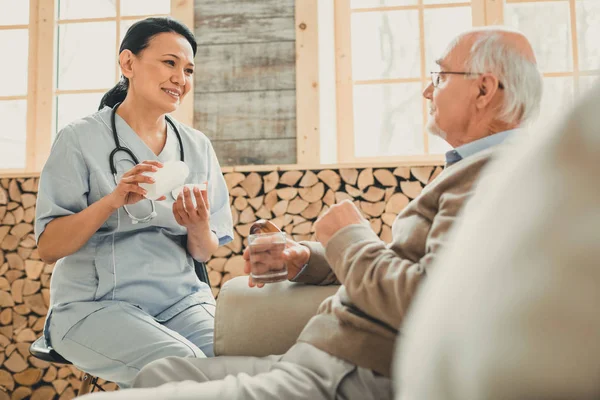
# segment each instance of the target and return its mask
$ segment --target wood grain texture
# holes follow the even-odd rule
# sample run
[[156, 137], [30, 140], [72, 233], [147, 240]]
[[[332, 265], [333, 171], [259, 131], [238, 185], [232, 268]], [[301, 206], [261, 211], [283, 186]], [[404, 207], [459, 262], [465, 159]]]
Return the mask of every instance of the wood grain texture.
[[195, 79], [195, 95], [205, 92], [222, 92], [264, 90], [276, 90], [295, 89], [295, 42], [268, 42], [267, 43], [231, 44], [200, 46], [196, 56], [197, 73]]
[[204, 17], [210, 18], [215, 17], [232, 17], [245, 14], [257, 18], [270, 18], [279, 16], [284, 17], [294, 17], [295, 0], [195, 0], [195, 15], [196, 21]]
[[233, 8], [229, 14], [208, 15], [201, 12], [196, 12], [196, 21], [195, 25], [197, 42], [199, 46], [208, 45], [234, 43], [247, 43], [280, 42], [282, 41], [293, 42], [295, 38], [294, 23], [294, 16], [285, 17], [279, 16], [258, 17], [247, 13], [239, 12], [235, 12], [237, 8]]
[[296, 138], [282, 139], [235, 140], [213, 141], [212, 145], [222, 166], [258, 164], [257, 165], [286, 163], [294, 163], [296, 158]]
[[295, 105], [296, 99], [294, 90], [273, 91], [230, 92], [218, 93], [198, 93], [195, 97], [195, 114], [194, 119], [197, 128], [207, 135], [211, 140], [262, 139], [294, 139], [296, 135], [296, 112]]

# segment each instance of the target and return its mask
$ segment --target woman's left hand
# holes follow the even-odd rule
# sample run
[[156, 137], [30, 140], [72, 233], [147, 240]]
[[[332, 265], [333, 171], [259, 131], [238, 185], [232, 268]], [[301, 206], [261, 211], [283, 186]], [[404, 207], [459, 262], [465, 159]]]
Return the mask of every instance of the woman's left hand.
[[[173, 213], [176, 220], [179, 224], [187, 228], [188, 230], [201, 227], [207, 227], [210, 219], [210, 208], [208, 198], [208, 183], [206, 189], [201, 191], [198, 187], [194, 187], [192, 192], [186, 185], [183, 190], [179, 195], [173, 205]], [[192, 197], [193, 195], [196, 201], [196, 207], [193, 203]]]

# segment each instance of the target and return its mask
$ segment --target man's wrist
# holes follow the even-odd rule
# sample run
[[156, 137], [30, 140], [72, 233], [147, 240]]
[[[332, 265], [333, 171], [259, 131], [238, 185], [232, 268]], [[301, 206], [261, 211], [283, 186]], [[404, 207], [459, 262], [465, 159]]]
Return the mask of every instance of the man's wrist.
[[303, 265], [293, 277], [289, 278], [288, 279], [288, 280], [293, 282], [304, 272], [306, 268], [308, 268], [309, 263], [308, 262]]

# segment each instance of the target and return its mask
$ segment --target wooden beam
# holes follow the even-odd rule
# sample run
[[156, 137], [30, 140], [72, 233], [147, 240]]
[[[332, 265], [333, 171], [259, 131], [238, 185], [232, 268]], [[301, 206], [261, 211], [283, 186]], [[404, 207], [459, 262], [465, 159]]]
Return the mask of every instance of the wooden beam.
[[[420, 7], [418, 13], [419, 22], [420, 56], [420, 72], [423, 89], [428, 85], [428, 78], [426, 61], [425, 38], [424, 5], [423, 0], [419, 0], [418, 3]], [[422, 117], [423, 125], [422, 123], [423, 146], [423, 150], [424, 154], [429, 154], [429, 136], [426, 127], [428, 116], [428, 102], [423, 96], [421, 100]]]
[[472, 16], [472, 27], [481, 27], [486, 25], [486, 0], [472, 0], [471, 10]]
[[101, 93], [105, 93], [111, 88], [102, 88], [98, 89], [69, 89], [55, 90], [54, 93], [55, 95], [72, 94], [84, 94]]
[[[278, 171], [301, 170], [322, 170], [352, 168], [385, 168], [408, 167], [433, 166], [443, 166], [444, 162], [443, 157], [435, 156], [416, 156], [408, 158], [400, 158], [396, 161], [383, 160], [379, 159], [374, 162], [358, 162], [338, 164], [308, 164], [304, 165], [294, 164], [251, 165], [226, 166], [221, 168], [223, 173], [238, 172], [259, 172]], [[20, 178], [39, 177], [40, 172], [25, 173], [19, 170], [12, 170], [6, 169], [0, 171], [0, 177], [5, 178]]]
[[571, 77], [575, 75], [575, 73], [573, 72], [546, 72], [541, 74], [543, 75], [541, 76], [550, 78], [559, 77]]
[[121, 38], [121, 0], [115, 0], [116, 14], [115, 21], [116, 19], [115, 28], [116, 26], [115, 45], [115, 53], [117, 61], [115, 64], [115, 84], [120, 80], [121, 76], [121, 72], [119, 58], [119, 54]]
[[485, 0], [485, 25], [504, 25], [504, 0]]
[[447, 8], [464, 7], [468, 7], [472, 4], [468, 2], [460, 2], [458, 3], [451, 3], [429, 4], [422, 4], [399, 6], [388, 6], [380, 7], [364, 8], [352, 9], [351, 12], [354, 13], [379, 12], [398, 11], [414, 10], [425, 9], [440, 9]]
[[27, 110], [26, 139], [26, 158], [25, 169], [28, 171], [34, 171], [36, 164], [35, 155], [36, 157], [36, 97], [37, 91], [38, 49], [39, 33], [38, 35], [39, 0], [30, 0], [29, 11], [29, 33], [28, 66], [28, 73]]
[[353, 81], [354, 85], [370, 85], [383, 84], [406, 83], [415, 83], [422, 82], [422, 78], [418, 77], [416, 78], [400, 78], [388, 79], [366, 80], [361, 80]]
[[[24, 29], [28, 29], [29, 27], [29, 25], [25, 24], [21, 24], [19, 25], [0, 25], [0, 30], [11, 30]], [[31, 6], [30, 9], [31, 11]]]
[[570, 16], [571, 40], [573, 62], [574, 82], [574, 88], [575, 96], [579, 96], [579, 60], [578, 37], [577, 26], [576, 9], [576, 5], [575, 0], [569, 0]]
[[0, 178], [24, 178], [37, 177], [41, 176], [39, 171], [29, 172], [25, 172], [21, 169], [0, 169]]
[[104, 22], [120, 21], [133, 20], [139, 20], [147, 18], [156, 17], [164, 17], [166, 14], [155, 14], [137, 15], [121, 16], [120, 11], [120, 4], [115, 3], [116, 9], [116, 16], [112, 17], [84, 18], [62, 19], [55, 21], [60, 25], [78, 23]]
[[[171, 0], [171, 17], [185, 24], [194, 33], [194, 0]], [[194, 120], [194, 94], [193, 79], [192, 81], [192, 87], [176, 111], [172, 113], [173, 117], [182, 123], [193, 128]], [[197, 69], [201, 71], [202, 67]]]
[[320, 162], [320, 149], [319, 62], [318, 54], [319, 50], [318, 25], [318, 0], [296, 0], [295, 24], [296, 28], [296, 118], [297, 164], [306, 164], [311, 163], [316, 164]]
[[336, 88], [337, 141], [338, 155], [338, 161], [343, 163], [354, 160], [354, 121], [353, 98], [352, 62], [351, 45], [351, 15], [350, 0], [335, 0], [334, 7], [335, 41]]
[[36, 55], [32, 74], [35, 75], [35, 86], [29, 89], [34, 91], [30, 98], [34, 99], [32, 113], [35, 122], [28, 123], [28, 161], [27, 170], [33, 172], [40, 171], [47, 160], [51, 148], [53, 117], [55, 56], [54, 52], [55, 24], [55, 0], [36, 0], [38, 4], [35, 8], [37, 12]]
[[348, 163], [328, 164], [304, 164], [306, 165], [294, 164], [266, 165], [242, 165], [223, 167], [221, 168], [223, 173], [234, 172], [247, 172], [254, 171], [258, 172], [278, 170], [282, 171], [293, 170], [320, 170], [350, 168], [384, 168], [399, 167], [440, 166], [444, 166], [444, 156], [439, 156], [426, 155], [424, 156], [388, 157], [367, 159]]
[[543, 2], [565, 2], [565, 0], [505, 0], [507, 4], [508, 3], [524, 3]]
[[[0, 101], [22, 100], [28, 99], [28, 95], [13, 95], [9, 96], [0, 96]], [[29, 82], [28, 85], [29, 87]], [[30, 39], [31, 41], [31, 38]]]

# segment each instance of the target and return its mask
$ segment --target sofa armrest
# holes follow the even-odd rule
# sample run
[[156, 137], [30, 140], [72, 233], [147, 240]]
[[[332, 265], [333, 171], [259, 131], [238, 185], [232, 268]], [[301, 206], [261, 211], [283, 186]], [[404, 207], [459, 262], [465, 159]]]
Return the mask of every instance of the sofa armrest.
[[221, 288], [217, 301], [215, 325], [215, 341], [214, 346], [216, 355], [238, 355], [259, 357], [276, 354], [283, 354], [293, 345], [309, 319], [316, 314], [318, 307], [324, 299], [332, 295], [339, 289], [339, 285], [327, 286], [317, 286], [294, 283], [288, 281], [266, 285], [262, 288], [249, 288], [247, 276], [241, 276], [230, 280]]

